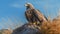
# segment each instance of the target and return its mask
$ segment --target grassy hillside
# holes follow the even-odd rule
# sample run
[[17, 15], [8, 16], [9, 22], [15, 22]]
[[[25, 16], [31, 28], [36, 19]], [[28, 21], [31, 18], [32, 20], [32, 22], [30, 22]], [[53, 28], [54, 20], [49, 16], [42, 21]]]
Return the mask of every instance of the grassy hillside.
[[41, 27], [40, 25], [41, 29], [40, 32], [43, 34], [60, 34], [60, 19], [59, 18], [53, 19], [51, 23], [50, 21], [42, 23]]
[[0, 29], [0, 34], [11, 34], [11, 31], [7, 29], [2, 29], [1, 31]]

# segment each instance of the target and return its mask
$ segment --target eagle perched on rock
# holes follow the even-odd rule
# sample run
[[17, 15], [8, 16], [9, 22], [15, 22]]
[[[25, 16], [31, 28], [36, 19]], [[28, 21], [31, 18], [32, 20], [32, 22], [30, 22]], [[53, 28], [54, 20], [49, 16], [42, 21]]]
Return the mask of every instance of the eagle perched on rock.
[[42, 22], [47, 21], [47, 19], [39, 10], [35, 9], [33, 5], [31, 3], [27, 3], [25, 4], [26, 8], [25, 15], [27, 20], [29, 21], [27, 22], [33, 22], [31, 23], [36, 22]]

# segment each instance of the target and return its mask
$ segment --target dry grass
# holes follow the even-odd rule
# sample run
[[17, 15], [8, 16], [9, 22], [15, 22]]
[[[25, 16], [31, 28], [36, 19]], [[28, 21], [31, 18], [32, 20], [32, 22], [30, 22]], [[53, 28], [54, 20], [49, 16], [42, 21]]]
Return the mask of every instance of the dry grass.
[[10, 30], [6, 29], [2, 29], [1, 31], [0, 29], [0, 34], [11, 34], [12, 32]]
[[43, 34], [60, 34], [60, 20], [58, 19], [54, 19], [51, 23], [50, 21], [42, 23], [40, 32]]

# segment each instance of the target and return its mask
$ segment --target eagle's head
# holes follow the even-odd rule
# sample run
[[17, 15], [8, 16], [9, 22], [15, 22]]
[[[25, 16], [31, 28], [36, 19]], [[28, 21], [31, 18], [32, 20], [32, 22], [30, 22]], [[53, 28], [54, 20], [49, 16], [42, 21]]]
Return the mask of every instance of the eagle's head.
[[34, 9], [33, 5], [30, 3], [26, 3], [25, 5], [27, 9]]

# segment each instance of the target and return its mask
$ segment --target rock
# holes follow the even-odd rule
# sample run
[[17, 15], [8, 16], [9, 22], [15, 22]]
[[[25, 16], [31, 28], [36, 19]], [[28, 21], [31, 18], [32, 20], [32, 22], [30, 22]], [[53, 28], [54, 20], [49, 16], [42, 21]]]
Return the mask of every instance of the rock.
[[29, 24], [24, 24], [24, 25], [14, 30], [12, 34], [40, 34], [39, 27], [37, 25], [28, 23]]

